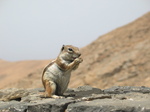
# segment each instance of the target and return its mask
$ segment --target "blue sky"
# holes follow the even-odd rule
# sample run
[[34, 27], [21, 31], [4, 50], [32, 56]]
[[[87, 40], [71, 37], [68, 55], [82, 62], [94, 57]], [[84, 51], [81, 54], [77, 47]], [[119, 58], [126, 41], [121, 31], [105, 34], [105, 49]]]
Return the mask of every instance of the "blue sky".
[[150, 11], [150, 0], [79, 0], [20, 0], [1, 0], [0, 3], [0, 59], [11, 61], [28, 60], [39, 60], [55, 58], [58, 54], [62, 45], [65, 44], [73, 45], [79, 47], [83, 47], [90, 43], [96, 39], [100, 36], [128, 23], [133, 21], [139, 17]]

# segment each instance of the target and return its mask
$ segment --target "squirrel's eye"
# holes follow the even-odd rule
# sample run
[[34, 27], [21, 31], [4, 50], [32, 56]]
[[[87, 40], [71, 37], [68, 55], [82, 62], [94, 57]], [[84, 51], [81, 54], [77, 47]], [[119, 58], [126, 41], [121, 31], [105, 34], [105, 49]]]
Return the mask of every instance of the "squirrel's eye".
[[68, 48], [69, 51], [73, 51], [73, 49], [72, 48]]

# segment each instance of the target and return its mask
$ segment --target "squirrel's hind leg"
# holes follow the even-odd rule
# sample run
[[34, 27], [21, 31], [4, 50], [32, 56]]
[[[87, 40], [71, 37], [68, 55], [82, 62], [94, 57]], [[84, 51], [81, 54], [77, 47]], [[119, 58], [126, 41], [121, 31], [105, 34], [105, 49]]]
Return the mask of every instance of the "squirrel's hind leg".
[[56, 91], [56, 85], [53, 81], [45, 80], [45, 84], [44, 82], [45, 86], [45, 93], [44, 93], [39, 96], [44, 97], [46, 98], [47, 97], [56, 98], [54, 99], [61, 98], [65, 98], [63, 96], [59, 96], [55, 95]]
[[55, 94], [56, 90], [56, 85], [53, 81], [45, 80], [44, 79], [44, 83], [43, 83], [45, 88], [45, 92], [44, 93], [40, 93], [40, 97], [46, 97], [44, 98], [48, 97], [51, 97]]
[[52, 81], [46, 80], [45, 83], [45, 95], [49, 97], [53, 97], [51, 96], [54, 95], [56, 90], [56, 84]]

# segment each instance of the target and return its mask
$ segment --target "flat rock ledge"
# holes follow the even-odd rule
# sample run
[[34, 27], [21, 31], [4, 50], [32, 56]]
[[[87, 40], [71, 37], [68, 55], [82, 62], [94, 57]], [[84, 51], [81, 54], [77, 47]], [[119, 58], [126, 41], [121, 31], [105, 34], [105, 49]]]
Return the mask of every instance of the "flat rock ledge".
[[44, 91], [42, 88], [32, 89], [15, 89], [15, 88], [0, 90], [0, 112], [150, 112], [150, 88], [146, 87], [131, 87], [127, 86], [123, 87], [118, 86], [103, 90], [89, 86], [81, 86], [81, 87], [70, 89], [67, 90], [63, 97], [65, 97], [60, 99], [48, 98], [41, 98], [38, 93]]

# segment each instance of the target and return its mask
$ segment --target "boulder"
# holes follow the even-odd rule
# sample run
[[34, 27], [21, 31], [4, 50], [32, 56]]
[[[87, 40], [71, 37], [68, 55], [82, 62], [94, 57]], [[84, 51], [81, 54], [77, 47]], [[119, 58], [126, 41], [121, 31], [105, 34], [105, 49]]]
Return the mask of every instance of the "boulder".
[[[39, 94], [39, 92], [44, 90], [42, 88], [34, 89], [24, 89], [24, 94], [22, 90], [23, 89], [10, 89], [0, 90], [0, 112], [110, 112], [146, 112], [150, 111], [150, 88], [146, 87], [138, 87], [122, 86], [118, 86], [107, 89], [102, 90], [98, 88], [96, 88], [89, 86], [81, 86], [81, 87], [69, 89], [65, 92], [63, 98], [58, 99], [50, 98], [41, 98]], [[13, 97], [9, 96], [13, 94]], [[16, 99], [15, 97], [16, 94]]]

